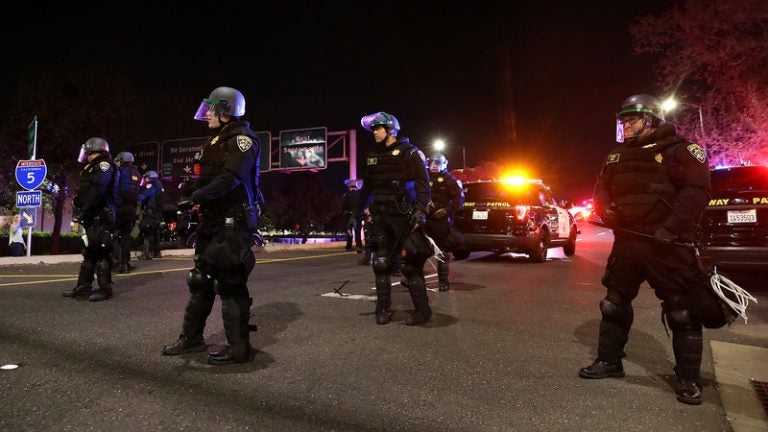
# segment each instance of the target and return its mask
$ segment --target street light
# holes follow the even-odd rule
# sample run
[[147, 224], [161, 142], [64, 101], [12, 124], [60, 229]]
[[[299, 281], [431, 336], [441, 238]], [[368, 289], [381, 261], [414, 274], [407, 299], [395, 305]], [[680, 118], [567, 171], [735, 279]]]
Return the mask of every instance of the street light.
[[701, 139], [704, 139], [705, 133], [703, 122], [703, 116], [701, 106], [695, 104], [684, 102], [677, 101], [674, 97], [671, 96], [662, 102], [661, 108], [665, 113], [673, 110], [679, 105], [683, 105], [693, 107], [698, 109], [699, 122], [701, 134]]
[[445, 149], [446, 145], [445, 141], [441, 139], [436, 139], [433, 143], [433, 150], [441, 152]]

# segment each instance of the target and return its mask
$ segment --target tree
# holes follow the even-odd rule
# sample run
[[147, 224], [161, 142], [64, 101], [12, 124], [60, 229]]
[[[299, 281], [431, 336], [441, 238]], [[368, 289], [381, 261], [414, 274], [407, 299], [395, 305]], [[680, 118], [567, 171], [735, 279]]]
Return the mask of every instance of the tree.
[[687, 102], [701, 107], [706, 136], [700, 136], [698, 110], [685, 110], [677, 122], [686, 135], [697, 138], [706, 146], [713, 164], [737, 164], [741, 161], [768, 164], [768, 49], [768, 3], [764, 0], [730, 0], [726, 2], [716, 2], [708, 0], [687, 0], [656, 16], [643, 16], [630, 27], [636, 53], [651, 53], [659, 56], [658, 70], [662, 84], [668, 91]]
[[2, 128], [12, 149], [26, 148], [27, 125], [36, 114], [39, 121], [37, 159], [45, 159], [48, 169], [48, 180], [58, 185], [58, 189], [42, 190], [51, 197], [55, 221], [52, 236], [51, 253], [58, 253], [63, 211], [65, 204], [75, 190], [80, 169], [77, 159], [78, 149], [90, 136], [103, 136], [113, 144], [124, 137], [130, 122], [126, 120], [133, 94], [131, 86], [122, 78], [94, 68], [85, 68], [66, 73], [48, 71], [36, 76], [25, 77], [21, 82], [10, 106], [5, 108], [9, 112], [3, 117], [6, 121]]

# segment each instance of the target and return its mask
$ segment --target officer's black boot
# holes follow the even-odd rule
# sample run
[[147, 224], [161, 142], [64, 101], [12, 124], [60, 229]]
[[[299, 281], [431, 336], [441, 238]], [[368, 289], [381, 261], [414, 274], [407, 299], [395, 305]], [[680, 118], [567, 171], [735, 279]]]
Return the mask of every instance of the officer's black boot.
[[86, 259], [81, 264], [78, 279], [76, 286], [72, 289], [64, 292], [61, 296], [70, 298], [74, 297], [89, 296], [92, 292], [92, 285], [93, 281], [94, 265], [93, 261]]
[[701, 326], [687, 310], [677, 310], [667, 313], [667, 321], [673, 334], [673, 349], [676, 362], [675, 371], [677, 378], [675, 389], [678, 402], [695, 405], [701, 404], [700, 368], [703, 347]]
[[579, 370], [579, 377], [589, 379], [599, 379], [612, 377], [616, 378], [625, 376], [621, 359], [625, 357], [624, 348], [628, 340], [628, 336], [633, 320], [633, 311], [630, 305], [620, 306], [615, 304], [604, 298], [599, 305], [603, 316], [600, 325], [598, 345], [598, 357], [592, 364]]
[[449, 273], [449, 256], [447, 253], [445, 257], [445, 262], [438, 261], [437, 266], [437, 270], [439, 286], [439, 291], [448, 291], [450, 288], [448, 279]]
[[432, 314], [432, 310], [428, 303], [429, 299], [428, 298], [423, 275], [420, 273], [409, 278], [408, 283], [408, 287], [415, 309], [412, 315], [406, 321], [406, 325], [410, 326], [424, 324], [430, 321]]
[[388, 287], [382, 287], [376, 286], [376, 324], [382, 325], [389, 324], [389, 322], [392, 318], [392, 311], [389, 309], [392, 304], [392, 289], [390, 285], [389, 277], [387, 277], [387, 283]]
[[248, 298], [222, 298], [222, 317], [228, 344], [221, 351], [209, 353], [209, 363], [215, 365], [223, 365], [235, 363], [244, 363], [253, 360], [253, 355], [249, 337], [250, 330], [248, 322], [250, 317], [250, 302]]
[[165, 346], [162, 351], [162, 355], [177, 355], [194, 352], [199, 352], [205, 349], [203, 334], [206, 320], [214, 304], [215, 296], [212, 295], [208, 296], [200, 294], [192, 294], [189, 300], [185, 310], [182, 332], [179, 336], [178, 340], [172, 344]]
[[98, 289], [91, 294], [88, 299], [89, 302], [96, 302], [106, 300], [112, 297], [111, 262], [109, 259], [101, 259], [96, 266], [96, 270]]

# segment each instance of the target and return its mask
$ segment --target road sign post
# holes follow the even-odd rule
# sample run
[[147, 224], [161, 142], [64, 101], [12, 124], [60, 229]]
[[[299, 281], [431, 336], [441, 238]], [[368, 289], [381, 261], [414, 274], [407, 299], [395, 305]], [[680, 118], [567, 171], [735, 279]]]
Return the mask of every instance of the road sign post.
[[[22, 209], [29, 208], [35, 208], [42, 205], [42, 192], [36, 189], [44, 182], [47, 174], [47, 167], [43, 159], [37, 160], [34, 159], [36, 148], [36, 135], [37, 121], [35, 118], [34, 125], [34, 135], [31, 131], [30, 139], [34, 139], [33, 144], [33, 159], [29, 160], [19, 160], [16, 167], [15, 176], [18, 184], [27, 191], [16, 192], [16, 206]], [[35, 217], [32, 215], [31, 225], [28, 226], [27, 239], [27, 256], [31, 256], [31, 235]], [[32, 131], [32, 124], [29, 129]], [[32, 212], [37, 213], [33, 209]]]

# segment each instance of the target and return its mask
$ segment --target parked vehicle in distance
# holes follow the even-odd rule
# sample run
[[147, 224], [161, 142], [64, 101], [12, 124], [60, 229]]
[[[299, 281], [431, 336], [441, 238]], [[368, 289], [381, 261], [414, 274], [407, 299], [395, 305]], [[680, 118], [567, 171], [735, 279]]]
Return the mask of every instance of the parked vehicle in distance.
[[464, 184], [465, 196], [465, 205], [454, 214], [455, 227], [462, 233], [464, 240], [462, 246], [454, 249], [453, 254], [457, 259], [464, 259], [473, 251], [492, 251], [496, 253], [517, 252], [527, 254], [532, 262], [540, 263], [546, 261], [548, 248], [563, 247], [565, 255], [569, 256], [575, 253], [578, 230], [573, 216], [556, 201], [550, 188], [538, 179], [511, 178], [507, 180], [471, 182]]
[[701, 258], [705, 265], [728, 269], [753, 270], [768, 270], [768, 166], [739, 166], [715, 169], [711, 171], [712, 189], [712, 197], [702, 216], [699, 240], [701, 248]]

